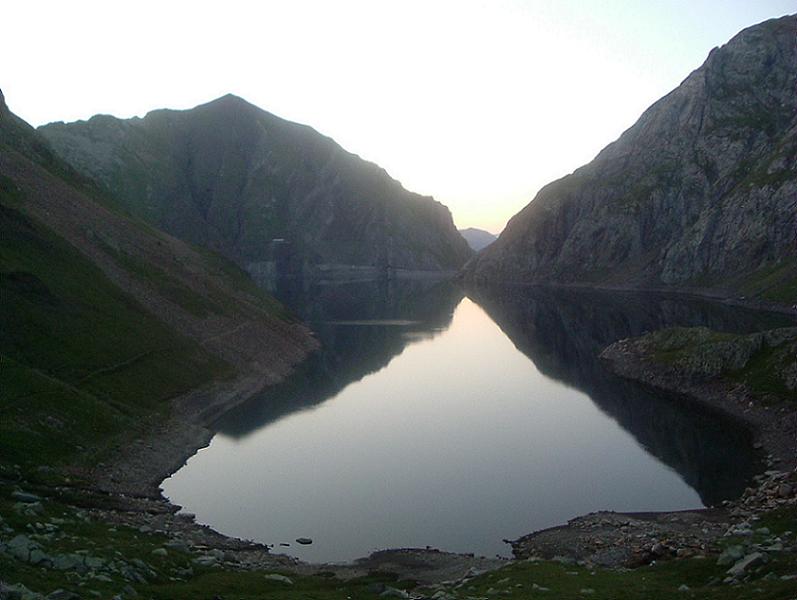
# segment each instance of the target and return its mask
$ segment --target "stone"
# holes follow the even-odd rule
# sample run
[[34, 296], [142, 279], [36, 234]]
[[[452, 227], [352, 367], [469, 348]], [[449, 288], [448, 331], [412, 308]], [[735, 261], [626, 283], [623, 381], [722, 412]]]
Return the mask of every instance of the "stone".
[[73, 592], [66, 590], [61, 589], [57, 589], [51, 593], [47, 596], [47, 600], [80, 600], [80, 596]]
[[85, 564], [82, 556], [75, 554], [58, 554], [53, 557], [53, 568], [62, 571], [72, 571], [85, 572], [86, 570]]
[[309, 545], [313, 543], [313, 539], [305, 537], [300, 537], [295, 540], [298, 544], [305, 545]]
[[550, 590], [550, 589], [546, 587], [533, 583], [532, 585], [532, 589], [536, 591], [545, 592], [551, 591]]
[[734, 564], [744, 556], [744, 547], [740, 545], [733, 545], [728, 547], [722, 552], [717, 561], [718, 566], [725, 566]]
[[52, 558], [39, 548], [33, 548], [30, 552], [28, 562], [33, 565], [48, 567], [46, 566], [52, 566]]
[[778, 485], [777, 492], [777, 496], [780, 498], [787, 498], [791, 497], [793, 493], [793, 489], [791, 485], [786, 483]]
[[763, 549], [764, 550], [768, 552], [780, 552], [784, 550], [784, 545], [780, 542], [775, 542], [767, 546], [764, 546]]
[[190, 552], [190, 548], [186, 542], [175, 540], [175, 541], [166, 542], [165, 546], [167, 549], [186, 554]]
[[682, 585], [678, 587], [678, 591], [684, 593], [682, 592], [686, 592], [690, 591], [690, 587], [688, 585], [684, 584], [682, 584]]
[[7, 585], [0, 582], [0, 600], [44, 600], [44, 596], [30, 590], [22, 584], [11, 585]]
[[759, 565], [766, 561], [766, 558], [764, 554], [760, 552], [755, 552], [746, 556], [734, 564], [727, 572], [727, 574], [734, 578], [738, 578], [746, 573], [747, 570]]
[[15, 491], [11, 493], [11, 497], [19, 502], [28, 504], [32, 504], [40, 501], [41, 499], [39, 496], [29, 493], [21, 491]]
[[44, 510], [41, 502], [35, 502], [29, 503], [21, 502], [17, 502], [12, 507], [14, 511], [18, 514], [29, 516], [35, 516], [41, 514]]
[[155, 556], [161, 557], [165, 557], [168, 556], [168, 551], [164, 548], [157, 548], [153, 550], [152, 550], [151, 554]]
[[192, 560], [192, 563], [198, 566], [203, 567], [210, 567], [218, 565], [218, 560], [215, 556], [209, 555], [203, 555]]
[[274, 573], [268, 574], [263, 578], [272, 581], [274, 581], [290, 585], [293, 585], [293, 580], [286, 576], [280, 574]]
[[390, 587], [386, 587], [384, 591], [379, 594], [380, 597], [387, 598], [394, 598], [409, 599], [410, 595], [405, 591], [396, 588]]
[[97, 570], [102, 568], [105, 564], [105, 560], [101, 558], [87, 555], [84, 559], [84, 563], [87, 568], [91, 570]]
[[17, 535], [8, 542], [6, 546], [6, 552], [17, 559], [25, 562], [29, 561], [32, 550], [39, 548], [38, 544], [25, 535]]

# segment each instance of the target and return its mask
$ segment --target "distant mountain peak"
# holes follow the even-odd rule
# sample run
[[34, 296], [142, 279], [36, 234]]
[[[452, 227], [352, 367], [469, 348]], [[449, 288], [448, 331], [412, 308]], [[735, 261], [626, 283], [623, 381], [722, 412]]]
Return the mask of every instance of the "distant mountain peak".
[[5, 115], [9, 113], [9, 110], [6, 104], [2, 89], [0, 89], [0, 116]]
[[249, 102], [241, 97], [231, 93], [228, 93], [216, 99], [209, 102], [208, 104], [238, 105], [255, 106]]
[[459, 232], [465, 239], [473, 250], [477, 252], [488, 246], [497, 239], [496, 235], [482, 229], [471, 227], [463, 229], [460, 229]]

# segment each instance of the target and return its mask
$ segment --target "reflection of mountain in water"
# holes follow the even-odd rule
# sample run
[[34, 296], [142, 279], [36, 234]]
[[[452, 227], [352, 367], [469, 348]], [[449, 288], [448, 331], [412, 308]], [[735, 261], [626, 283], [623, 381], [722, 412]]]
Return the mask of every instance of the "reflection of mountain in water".
[[216, 425], [220, 432], [235, 437], [242, 437], [293, 412], [313, 407], [331, 398], [348, 385], [383, 368], [410, 343], [433, 336], [449, 326], [455, 308], [463, 296], [462, 290], [450, 282], [430, 280], [394, 280], [322, 284], [304, 282], [300, 280], [286, 280], [275, 292], [280, 300], [310, 325], [323, 346], [287, 381], [251, 399], [222, 417]]
[[749, 432], [740, 424], [694, 403], [650, 390], [634, 383], [617, 378], [604, 369], [597, 357], [601, 350], [614, 341], [664, 327], [702, 325], [725, 331], [750, 331], [785, 325], [784, 317], [696, 300], [670, 297], [500, 287], [480, 288], [468, 289], [468, 295], [482, 307], [520, 350], [531, 359], [542, 373], [585, 392], [600, 409], [613, 418], [653, 455], [678, 472], [699, 494], [704, 504], [709, 505], [740, 495], [756, 468]]

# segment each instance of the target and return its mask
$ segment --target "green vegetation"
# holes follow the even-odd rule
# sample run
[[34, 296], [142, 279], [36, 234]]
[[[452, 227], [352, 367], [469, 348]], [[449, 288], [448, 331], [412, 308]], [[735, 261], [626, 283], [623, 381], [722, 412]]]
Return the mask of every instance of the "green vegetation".
[[[737, 585], [720, 584], [728, 567], [718, 566], [712, 558], [669, 561], [632, 570], [589, 569], [547, 561], [516, 563], [498, 571], [479, 578], [464, 588], [465, 595], [474, 597], [539, 598], [607, 600], [649, 600], [679, 598], [724, 599], [763, 598], [772, 599], [793, 598], [794, 582], [781, 580], [778, 575], [794, 573], [797, 569], [797, 562], [793, 555], [784, 553], [768, 564], [749, 582]], [[771, 572], [776, 577], [764, 577]], [[791, 523], [797, 526], [792, 514]]]
[[3, 301], [0, 305], [0, 359], [3, 363], [0, 372], [0, 462], [28, 465], [63, 464], [78, 458], [88, 460], [114, 436], [142, 426], [142, 417], [163, 415], [168, 399], [214, 379], [231, 375], [231, 368], [190, 341], [175, 334], [114, 285], [100, 271], [68, 243], [7, 204], [5, 194], [0, 199], [0, 291]]
[[654, 361], [675, 366], [687, 373], [701, 377], [724, 378], [744, 384], [758, 397], [772, 400], [797, 399], [797, 392], [789, 383], [790, 373], [797, 373], [797, 333], [777, 335], [777, 333], [744, 335], [713, 331], [706, 328], [671, 328], [649, 334], [644, 338], [649, 345]]
[[[96, 561], [97, 569], [82, 575], [73, 571], [59, 571], [33, 566], [0, 552], [0, 572], [6, 582], [22, 583], [31, 589], [45, 594], [61, 588], [83, 595], [95, 591], [108, 598], [126, 589], [128, 597], [132, 588], [140, 597], [175, 600], [220, 597], [230, 599], [331, 599], [375, 600], [386, 586], [404, 591], [417, 588], [414, 581], [400, 581], [391, 574], [373, 573], [343, 582], [327, 573], [302, 575], [279, 569], [245, 571], [226, 566], [198, 564], [198, 559], [206, 550], [174, 546], [165, 534], [91, 519], [91, 513], [60, 502], [57, 498], [44, 498], [39, 508], [31, 509], [10, 499], [11, 486], [0, 484], [0, 512], [13, 535], [26, 534], [50, 556], [77, 552]], [[797, 558], [792, 552], [769, 552], [770, 561], [752, 570], [748, 579], [738, 584], [721, 583], [729, 566], [718, 566], [716, 556], [666, 561], [632, 570], [591, 568], [555, 561], [518, 561], [463, 583], [417, 589], [429, 598], [441, 590], [451, 598], [508, 598], [512, 599], [547, 598], [582, 600], [652, 600], [677, 598], [718, 600], [759, 599], [777, 600], [794, 598], [795, 580], [781, 578], [797, 574]], [[756, 526], [765, 527], [788, 543], [793, 542], [797, 526], [797, 509], [790, 507], [764, 514]], [[130, 568], [144, 576], [142, 581], [130, 580]], [[762, 543], [765, 536], [758, 534], [749, 542]], [[737, 544], [739, 539], [725, 538], [723, 545]], [[290, 582], [272, 576], [276, 573], [289, 578]]]
[[745, 384], [752, 392], [761, 397], [770, 397], [797, 400], [797, 390], [788, 389], [783, 375], [789, 367], [793, 368], [797, 359], [795, 352], [795, 344], [784, 343], [774, 347], [765, 345], [752, 356], [744, 367], [729, 374], [732, 379]]
[[742, 292], [748, 296], [759, 297], [770, 301], [788, 304], [797, 303], [797, 259], [792, 258], [771, 266], [760, 269], [751, 275], [746, 276], [741, 286]]
[[203, 317], [212, 314], [220, 314], [224, 312], [222, 307], [190, 289], [187, 285], [182, 284], [177, 280], [156, 266], [145, 261], [135, 256], [113, 248], [106, 244], [101, 244], [106, 252], [113, 257], [118, 266], [135, 275], [141, 280], [148, 282], [164, 297], [175, 303], [194, 316]]
[[680, 327], [673, 327], [651, 333], [647, 337], [654, 350], [654, 359], [659, 362], [668, 363], [673, 363], [687, 359], [696, 354], [719, 343], [731, 342], [735, 338], [734, 334], [714, 331], [703, 327], [694, 328]]

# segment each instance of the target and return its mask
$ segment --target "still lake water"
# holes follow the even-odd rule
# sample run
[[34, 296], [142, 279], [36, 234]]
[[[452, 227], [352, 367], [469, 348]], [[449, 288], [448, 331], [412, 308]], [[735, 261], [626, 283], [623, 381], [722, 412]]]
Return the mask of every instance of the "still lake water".
[[[514, 288], [464, 290], [450, 283], [399, 281], [395, 282], [335, 284], [278, 290], [278, 295], [314, 328], [324, 347], [295, 376], [222, 417], [210, 446], [200, 451], [162, 486], [168, 498], [222, 533], [276, 545], [275, 549], [314, 562], [348, 561], [384, 548], [429, 546], [451, 551], [509, 555], [509, 546], [502, 542], [594, 510], [673, 510], [706, 506], [739, 494], [757, 468], [748, 433], [736, 423], [674, 397], [659, 394], [611, 376], [596, 357], [612, 341], [668, 325], [706, 325], [726, 331], [748, 331], [785, 324], [781, 317], [697, 301], [650, 296], [544, 292]], [[313, 545], [299, 546], [295, 538], [312, 537]]]

